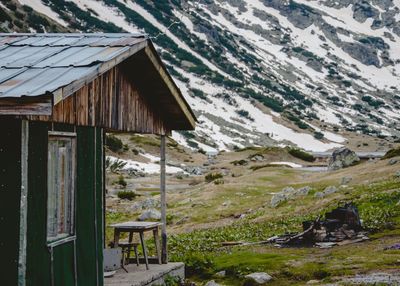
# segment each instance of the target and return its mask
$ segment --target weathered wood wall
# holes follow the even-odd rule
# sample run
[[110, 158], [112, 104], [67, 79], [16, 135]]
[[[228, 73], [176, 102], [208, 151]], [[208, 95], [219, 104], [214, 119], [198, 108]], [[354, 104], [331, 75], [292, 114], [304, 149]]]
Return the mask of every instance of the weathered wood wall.
[[128, 132], [160, 134], [164, 134], [169, 132], [158, 112], [147, 102], [145, 98], [129, 79], [127, 74], [118, 66], [116, 66], [83, 87], [54, 106], [52, 116], [28, 116], [29, 120], [48, 121], [71, 124], [81, 126], [97, 126], [112, 130], [118, 130]]

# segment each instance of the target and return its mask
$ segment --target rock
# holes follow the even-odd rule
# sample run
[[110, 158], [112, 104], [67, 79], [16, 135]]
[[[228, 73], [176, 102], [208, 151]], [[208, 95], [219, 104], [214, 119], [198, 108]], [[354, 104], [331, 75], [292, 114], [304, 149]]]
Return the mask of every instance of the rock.
[[295, 189], [292, 187], [284, 187], [286, 188], [282, 189], [281, 193], [286, 194], [291, 194], [295, 192]]
[[323, 192], [326, 196], [327, 195], [332, 194], [337, 192], [339, 190], [334, 186], [329, 186], [328, 188], [327, 186]]
[[391, 165], [396, 165], [394, 164], [398, 163], [398, 159], [393, 158], [389, 160], [388, 164]]
[[347, 148], [343, 147], [343, 148], [336, 149], [333, 153], [332, 156], [329, 161], [328, 165], [328, 169], [331, 170], [336, 170], [347, 167], [351, 166], [360, 161], [360, 160], [356, 153]]
[[229, 206], [231, 203], [232, 202], [228, 200], [228, 201], [223, 202], [222, 205], [223, 206]]
[[220, 277], [225, 277], [226, 276], [226, 272], [224, 269], [223, 271], [217, 272], [215, 275], [215, 276]]
[[278, 193], [274, 195], [271, 199], [271, 207], [275, 208], [276, 207], [281, 203], [287, 200], [287, 195], [283, 193]]
[[272, 280], [272, 277], [268, 274], [264, 272], [256, 272], [258, 273], [253, 273], [245, 276], [245, 278], [252, 280], [258, 284], [264, 284]]
[[310, 285], [318, 284], [321, 282], [318, 280], [310, 280], [305, 284]]
[[325, 188], [323, 192], [319, 192], [315, 193], [314, 197], [318, 198], [322, 198], [326, 196], [337, 192], [339, 190], [334, 186], [329, 186]]
[[396, 172], [394, 176], [396, 177], [394, 178], [400, 178], [400, 170]]
[[158, 210], [154, 209], [150, 209], [143, 212], [138, 219], [139, 221], [154, 220], [160, 220], [161, 218], [161, 214]]
[[142, 210], [147, 209], [156, 208], [160, 206], [160, 201], [152, 198], [148, 198], [142, 201], [136, 202], [130, 207], [132, 211]]
[[300, 196], [306, 196], [312, 188], [308, 186], [306, 186], [296, 190], [292, 187], [286, 187], [280, 192], [275, 194], [271, 199], [271, 206], [275, 208], [276, 207], [281, 203], [290, 199]]
[[207, 286], [219, 286], [221, 285], [217, 283], [213, 280], [209, 281], [204, 285]]
[[346, 185], [350, 183], [352, 179], [351, 177], [342, 177], [340, 184], [342, 185]]
[[307, 196], [308, 194], [312, 189], [311, 187], [307, 186], [300, 188], [295, 192], [297, 196]]
[[263, 156], [259, 154], [253, 156], [249, 159], [254, 162], [258, 161], [262, 161], [264, 160], [264, 156]]

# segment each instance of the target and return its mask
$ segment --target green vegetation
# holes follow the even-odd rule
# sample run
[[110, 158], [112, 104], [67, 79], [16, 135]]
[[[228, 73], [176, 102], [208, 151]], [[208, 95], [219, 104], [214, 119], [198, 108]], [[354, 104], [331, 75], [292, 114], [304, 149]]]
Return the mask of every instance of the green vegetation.
[[392, 157], [400, 156], [400, 147], [392, 149], [391, 149], [388, 151], [387, 152], [382, 158], [382, 160], [387, 159], [394, 158]]
[[129, 200], [130, 201], [134, 200], [137, 196], [137, 194], [135, 192], [131, 191], [127, 191], [123, 190], [125, 191], [119, 191], [117, 194], [118, 198], [123, 199]]
[[314, 162], [315, 159], [312, 154], [306, 152], [300, 149], [296, 148], [289, 148], [288, 151], [288, 153], [294, 157], [298, 158], [304, 161], [310, 162]]
[[370, 96], [363, 96], [362, 99], [362, 101], [366, 102], [371, 106], [377, 108], [378, 108], [384, 105], [385, 104], [384, 101], [377, 99], [375, 99]]
[[318, 131], [315, 131], [314, 134], [314, 138], [318, 139], [319, 140], [320, 140], [324, 138], [324, 134]]
[[106, 137], [106, 141], [105, 144], [108, 148], [110, 150], [117, 153], [122, 151], [122, 150], [124, 146], [121, 140], [115, 136], [111, 134], [109, 136], [107, 133]]
[[[317, 209], [308, 211], [303, 214], [279, 211], [272, 219], [254, 222], [252, 217], [231, 225], [179, 234], [170, 237], [170, 253], [173, 261], [185, 261], [187, 269], [187, 274], [190, 278], [203, 280], [213, 278], [216, 272], [226, 270], [226, 278], [216, 278], [226, 285], [245, 285], [244, 275], [258, 271], [266, 271], [274, 277], [273, 285], [304, 285], [308, 280], [315, 279], [329, 282], [330, 277], [337, 275], [354, 274], [360, 269], [364, 271], [378, 267], [382, 269], [396, 269], [396, 262], [399, 257], [382, 251], [382, 245], [375, 241], [365, 242], [360, 247], [348, 246], [336, 247], [328, 251], [319, 249], [303, 248], [289, 248], [277, 249], [269, 245], [257, 246], [221, 247], [223, 242], [232, 241], [245, 241], [252, 242], [261, 241], [274, 235], [300, 231], [302, 222], [321, 216], [347, 201], [353, 202], [358, 208], [365, 229], [376, 233], [373, 237], [379, 237], [379, 233], [385, 232], [400, 235], [400, 209], [397, 205], [400, 199], [400, 181], [384, 181], [373, 184], [356, 186], [352, 191], [342, 194], [344, 197], [333, 198], [330, 202]], [[315, 199], [312, 195], [300, 203], [302, 204], [315, 204]], [[278, 208], [290, 209], [290, 206], [284, 205]], [[375, 259], [369, 259], [372, 252]], [[310, 256], [315, 258], [310, 262]]]
[[147, 146], [160, 147], [160, 140], [154, 136], [144, 135], [134, 135], [130, 137], [130, 141], [136, 145], [139, 146], [143, 147]]
[[216, 173], [210, 173], [205, 176], [205, 180], [208, 184], [209, 183], [216, 180], [221, 179], [223, 178], [223, 174], [218, 172], [214, 172]]
[[105, 165], [106, 169], [113, 173], [117, 173], [120, 171], [126, 166], [127, 162], [125, 162], [121, 160], [117, 159], [112, 161], [109, 157], [106, 157]]
[[124, 188], [127, 186], [127, 182], [126, 182], [124, 177], [123, 175], [119, 175], [117, 182], [116, 180], [115, 183]]

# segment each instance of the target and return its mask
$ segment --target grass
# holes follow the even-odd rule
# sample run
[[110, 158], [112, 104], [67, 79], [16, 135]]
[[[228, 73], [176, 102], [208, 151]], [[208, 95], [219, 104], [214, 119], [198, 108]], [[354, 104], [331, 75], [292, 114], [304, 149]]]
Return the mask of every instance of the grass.
[[143, 147], [147, 146], [160, 147], [160, 140], [154, 137], [150, 136], [148, 136], [134, 135], [130, 137], [130, 141], [136, 145]]
[[[169, 243], [171, 260], [186, 262], [188, 275], [193, 279], [203, 280], [213, 278], [227, 285], [245, 285], [244, 275], [256, 271], [264, 271], [270, 274], [275, 278], [270, 285], [303, 285], [308, 281], [314, 279], [330, 282], [335, 276], [352, 275], [361, 271], [366, 271], [376, 269], [394, 269], [399, 266], [400, 256], [400, 251], [384, 251], [379, 239], [385, 236], [385, 243], [389, 243], [390, 239], [394, 242], [398, 241], [400, 234], [400, 209], [399, 205], [400, 197], [400, 181], [390, 180], [367, 185], [359, 185], [348, 191], [341, 191], [335, 194], [315, 208], [309, 208], [318, 201], [311, 194], [301, 201], [291, 201], [278, 208], [273, 215], [262, 221], [250, 216], [238, 223], [227, 226], [195, 231], [171, 236]], [[302, 221], [312, 219], [348, 201], [354, 202], [358, 208], [365, 227], [373, 233], [371, 241], [359, 244], [337, 247], [327, 250], [318, 249], [300, 248], [277, 249], [271, 246], [222, 247], [222, 242], [231, 241], [260, 241], [277, 234], [300, 231]], [[215, 273], [222, 270], [227, 271], [227, 277], [223, 278], [212, 277]], [[303, 205], [305, 212], [299, 212], [298, 205]], [[266, 210], [257, 214], [261, 216], [270, 211]]]

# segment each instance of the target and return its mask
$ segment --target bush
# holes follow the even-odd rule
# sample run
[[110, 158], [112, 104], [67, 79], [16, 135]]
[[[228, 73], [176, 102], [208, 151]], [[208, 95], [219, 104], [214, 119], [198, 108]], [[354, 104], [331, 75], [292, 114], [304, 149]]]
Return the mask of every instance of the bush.
[[125, 162], [121, 160], [117, 159], [113, 161], [108, 157], [107, 156], [105, 164], [106, 169], [110, 170], [113, 173], [117, 173], [127, 165], [127, 162]]
[[316, 131], [315, 133], [314, 131], [314, 138], [318, 139], [319, 140], [323, 139], [324, 138], [324, 134], [320, 132]]
[[214, 173], [210, 173], [205, 176], [205, 181], [208, 182], [208, 183], [216, 180], [221, 179], [223, 178], [223, 174], [222, 174], [218, 172]]
[[118, 177], [118, 181], [117, 179], [116, 184], [120, 185], [121, 187], [125, 187], [127, 186], [127, 182], [125, 180], [123, 175], [121, 175]]
[[124, 147], [124, 146], [121, 140], [115, 136], [113, 135], [107, 135], [106, 138], [106, 142], [105, 144], [109, 149], [110, 150], [114, 152], [120, 152]]
[[294, 157], [298, 158], [304, 161], [310, 162], [314, 162], [315, 160], [315, 159], [312, 154], [306, 152], [300, 149], [296, 148], [290, 148], [288, 152], [288, 153]]
[[392, 157], [400, 156], [400, 147], [396, 148], [395, 148], [388, 151], [387, 152], [382, 158], [382, 160], [387, 159], [394, 158]]
[[138, 195], [134, 192], [132, 191], [119, 191], [117, 194], [118, 198], [123, 199], [125, 199], [131, 201]]

